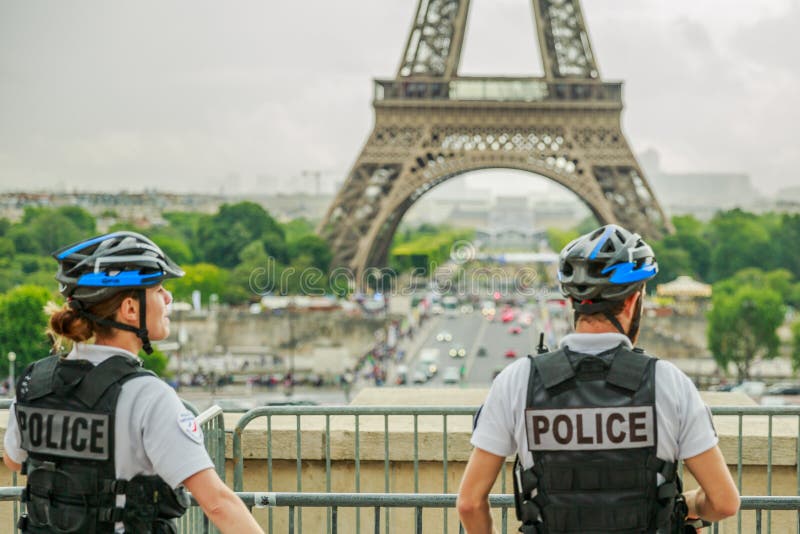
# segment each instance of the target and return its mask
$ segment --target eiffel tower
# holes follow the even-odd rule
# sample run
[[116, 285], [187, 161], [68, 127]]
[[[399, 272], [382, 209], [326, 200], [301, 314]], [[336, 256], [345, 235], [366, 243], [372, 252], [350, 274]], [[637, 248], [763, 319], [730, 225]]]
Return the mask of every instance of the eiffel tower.
[[524, 170], [559, 183], [577, 195], [601, 223], [617, 223], [654, 239], [672, 230], [621, 130], [622, 83], [602, 81], [591, 46], [579, 0], [532, 0], [544, 72], [544, 77], [467, 77], [458, 75], [458, 70], [470, 0], [418, 0], [417, 11], [395, 79], [374, 80], [375, 125], [348, 177], [318, 229], [333, 247], [333, 265], [351, 269], [359, 281], [367, 268], [386, 266], [391, 240], [404, 214], [420, 197], [435, 186], [461, 174], [481, 169], [502, 168]]

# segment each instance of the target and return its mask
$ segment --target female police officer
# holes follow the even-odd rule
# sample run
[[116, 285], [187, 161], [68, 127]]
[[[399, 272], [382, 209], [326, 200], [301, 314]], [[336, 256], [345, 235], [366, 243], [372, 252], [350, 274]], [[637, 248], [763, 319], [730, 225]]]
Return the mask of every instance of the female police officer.
[[[458, 512], [469, 534], [491, 532], [492, 524], [487, 497], [507, 456], [517, 452], [514, 481], [517, 512], [524, 533], [599, 532], [632, 533], [669, 532], [686, 517], [715, 521], [736, 513], [739, 496], [719, 449], [710, 414], [690, 380], [669, 362], [659, 361], [634, 348], [638, 335], [645, 282], [658, 272], [652, 249], [636, 234], [611, 224], [572, 241], [560, 254], [558, 275], [563, 294], [571, 300], [575, 313], [575, 333], [563, 337], [557, 350], [519, 361], [507, 367], [495, 380], [478, 418], [471, 442], [475, 447], [465, 471], [458, 497]], [[675, 470], [681, 460], [701, 486], [680, 496], [680, 483]]]
[[174, 519], [184, 513], [188, 500], [181, 486], [188, 488], [210, 519], [224, 532], [263, 532], [241, 501], [218, 477], [203, 444], [203, 436], [194, 418], [167, 384], [143, 369], [137, 355], [140, 349], [151, 352], [151, 340], [163, 340], [169, 333], [168, 307], [172, 295], [162, 287], [162, 280], [183, 276], [184, 272], [147, 238], [134, 232], [115, 232], [76, 243], [53, 253], [60, 266], [56, 278], [67, 301], [63, 307], [50, 306], [49, 330], [59, 348], [63, 339], [73, 342], [72, 350], [66, 355], [52, 356], [29, 366], [17, 382], [16, 400], [5, 437], [4, 462], [9, 468], [27, 473], [27, 485], [22, 496], [28, 511], [17, 526], [24, 532], [90, 533], [113, 532], [175, 532]]

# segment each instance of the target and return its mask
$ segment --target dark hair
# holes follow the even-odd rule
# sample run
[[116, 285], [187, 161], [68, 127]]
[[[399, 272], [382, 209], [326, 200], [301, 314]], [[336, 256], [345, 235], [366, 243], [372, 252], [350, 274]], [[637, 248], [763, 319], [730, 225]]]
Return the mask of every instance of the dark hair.
[[[46, 306], [45, 310], [49, 315], [47, 332], [54, 341], [54, 348], [59, 349], [64, 339], [73, 342], [84, 342], [99, 334], [106, 336], [110, 335], [113, 327], [99, 324], [92, 320], [85, 317], [77, 310], [71, 307], [68, 302], [60, 306], [51, 302]], [[105, 300], [89, 307], [85, 310], [100, 318], [113, 320], [116, 312], [124, 300], [129, 297], [138, 299], [137, 291], [130, 290], [120, 292]]]

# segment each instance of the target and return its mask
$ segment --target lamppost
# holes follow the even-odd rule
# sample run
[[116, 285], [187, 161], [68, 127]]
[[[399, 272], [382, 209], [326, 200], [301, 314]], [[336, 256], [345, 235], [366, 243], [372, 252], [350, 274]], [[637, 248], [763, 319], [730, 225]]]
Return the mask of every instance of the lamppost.
[[10, 372], [9, 379], [10, 384], [9, 385], [9, 389], [13, 392], [15, 388], [15, 361], [17, 356], [14, 351], [10, 351], [7, 356], [9, 363], [9, 368]]

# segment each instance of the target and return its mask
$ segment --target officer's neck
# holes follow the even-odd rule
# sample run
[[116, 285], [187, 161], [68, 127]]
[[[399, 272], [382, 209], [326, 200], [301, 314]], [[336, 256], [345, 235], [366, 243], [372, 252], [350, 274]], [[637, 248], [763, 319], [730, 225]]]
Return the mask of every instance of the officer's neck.
[[[584, 316], [579, 318], [575, 328], [576, 333], [586, 333], [590, 334], [605, 333], [620, 333], [618, 329], [607, 319], [595, 316], [589, 317]], [[631, 318], [625, 314], [619, 314], [615, 316], [626, 333], [630, 330]]]
[[134, 354], [138, 354], [142, 347], [142, 341], [134, 333], [115, 329], [112, 335], [108, 336], [97, 336], [95, 340], [95, 345], [101, 345], [120, 348]]

